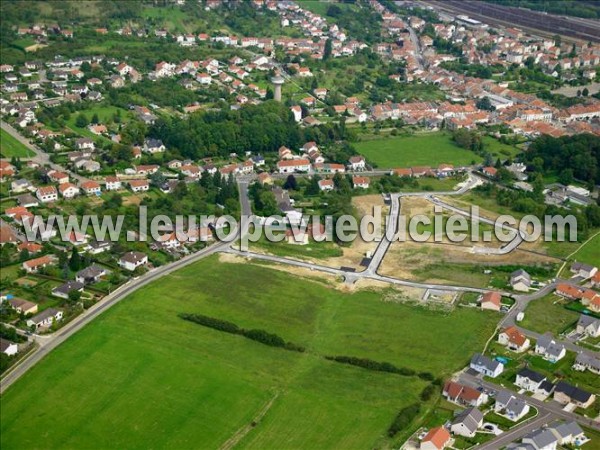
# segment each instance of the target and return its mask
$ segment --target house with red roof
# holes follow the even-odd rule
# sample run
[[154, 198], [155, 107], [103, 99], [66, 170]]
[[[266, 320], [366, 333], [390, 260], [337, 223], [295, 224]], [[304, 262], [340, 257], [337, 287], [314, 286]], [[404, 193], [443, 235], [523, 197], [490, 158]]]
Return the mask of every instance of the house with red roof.
[[420, 449], [425, 450], [441, 450], [449, 446], [452, 442], [452, 438], [449, 432], [443, 427], [437, 427], [431, 429], [424, 437], [420, 444]]

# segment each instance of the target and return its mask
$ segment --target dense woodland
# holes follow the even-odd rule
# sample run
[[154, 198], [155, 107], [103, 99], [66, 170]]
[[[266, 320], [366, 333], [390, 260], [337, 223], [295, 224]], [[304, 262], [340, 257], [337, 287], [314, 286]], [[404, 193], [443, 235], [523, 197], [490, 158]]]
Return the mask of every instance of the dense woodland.
[[186, 118], [163, 117], [149, 130], [153, 136], [161, 139], [167, 147], [178, 150], [184, 157], [194, 159], [210, 156], [228, 156], [232, 152], [242, 154], [247, 151], [258, 153], [276, 152], [283, 144], [295, 151], [307, 141], [315, 141], [322, 145], [347, 138], [348, 134], [344, 124], [325, 124], [308, 128], [300, 128], [294, 120], [288, 107], [275, 101], [267, 101], [259, 105], [249, 105], [237, 110], [206, 111], [195, 113]]
[[558, 138], [543, 136], [532, 142], [524, 156], [525, 161], [532, 166], [534, 170], [544, 173], [551, 172], [571, 172], [573, 177], [591, 185], [600, 184], [600, 137], [590, 134], [580, 134], [571, 136], [565, 136]]

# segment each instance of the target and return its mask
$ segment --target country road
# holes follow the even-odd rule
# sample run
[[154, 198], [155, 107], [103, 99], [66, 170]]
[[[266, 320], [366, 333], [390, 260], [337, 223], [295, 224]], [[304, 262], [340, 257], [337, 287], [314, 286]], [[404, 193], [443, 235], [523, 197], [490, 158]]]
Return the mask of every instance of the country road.
[[70, 177], [71, 177], [80, 183], [88, 180], [86, 178], [73, 172], [58, 164], [51, 162], [49, 155], [38, 147], [33, 144], [10, 125], [4, 121], [0, 121], [0, 127], [9, 134], [29, 149], [29, 150], [34, 156], [27, 158], [21, 158], [24, 160], [31, 160], [43, 166], [48, 166], [55, 170], [68, 173]]

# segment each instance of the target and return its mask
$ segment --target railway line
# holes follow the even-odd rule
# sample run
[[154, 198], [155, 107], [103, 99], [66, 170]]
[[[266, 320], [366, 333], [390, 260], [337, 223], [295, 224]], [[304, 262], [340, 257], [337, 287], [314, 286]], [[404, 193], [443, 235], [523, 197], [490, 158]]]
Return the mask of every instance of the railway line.
[[484, 2], [465, 0], [428, 0], [424, 2], [436, 8], [456, 14], [461, 13], [466, 14], [475, 19], [494, 24], [500, 24], [506, 26], [517, 26], [543, 32], [550, 35], [558, 34], [579, 40], [600, 42], [600, 22], [571, 17], [558, 16], [521, 8], [496, 5]]

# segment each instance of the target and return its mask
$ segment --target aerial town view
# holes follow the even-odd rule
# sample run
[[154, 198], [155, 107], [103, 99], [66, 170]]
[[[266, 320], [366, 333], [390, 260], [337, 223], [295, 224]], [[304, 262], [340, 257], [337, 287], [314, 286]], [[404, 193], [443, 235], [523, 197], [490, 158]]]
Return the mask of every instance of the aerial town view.
[[372, 450], [513, 449], [529, 450], [600, 449], [600, 1], [576, 0], [0, 0], [0, 446], [1, 450], [58, 449]]

